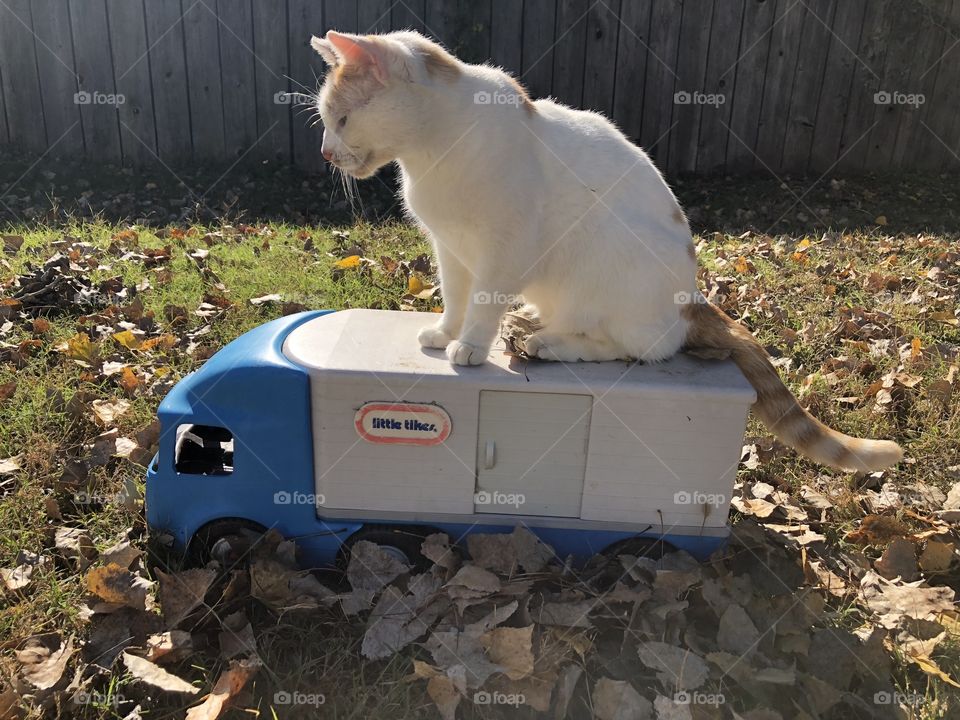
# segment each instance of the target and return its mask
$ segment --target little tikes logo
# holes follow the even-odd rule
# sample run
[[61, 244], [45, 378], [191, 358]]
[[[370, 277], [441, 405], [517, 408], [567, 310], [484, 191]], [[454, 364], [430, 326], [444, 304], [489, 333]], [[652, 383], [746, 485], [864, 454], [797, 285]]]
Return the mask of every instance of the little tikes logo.
[[451, 429], [451, 420], [445, 410], [440, 406], [408, 403], [392, 403], [372, 402], [362, 405], [355, 415], [355, 426], [359, 435], [368, 442], [380, 444], [435, 445], [441, 444], [449, 436]]

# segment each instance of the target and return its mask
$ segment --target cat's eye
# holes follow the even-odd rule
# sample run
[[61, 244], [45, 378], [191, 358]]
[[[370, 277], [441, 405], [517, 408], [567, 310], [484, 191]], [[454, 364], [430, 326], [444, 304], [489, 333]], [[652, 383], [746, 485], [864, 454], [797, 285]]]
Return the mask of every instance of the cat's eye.
[[338, 124], [338, 128], [344, 128], [347, 122], [347, 116], [342, 116], [338, 121], [337, 126]]

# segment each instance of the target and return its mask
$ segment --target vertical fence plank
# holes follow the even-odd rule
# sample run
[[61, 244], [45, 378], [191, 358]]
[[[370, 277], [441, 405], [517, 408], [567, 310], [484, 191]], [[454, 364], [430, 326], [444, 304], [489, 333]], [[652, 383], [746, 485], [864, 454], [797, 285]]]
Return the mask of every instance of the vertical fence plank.
[[432, 35], [425, 27], [425, 0], [396, 0], [392, 3], [391, 12], [391, 29], [396, 30], [417, 30], [421, 32], [427, 32]]
[[[110, 94], [116, 93], [111, 53], [108, 40], [109, 36], [105, 0], [70, 0], [69, 6], [79, 88], [80, 92]], [[87, 157], [98, 161], [119, 162], [122, 158], [118, 117], [116, 106], [102, 103], [80, 105], [86, 153]]]
[[118, 107], [121, 129], [121, 141], [124, 163], [141, 165], [157, 159], [156, 136], [150, 76], [148, 48], [146, 38], [144, 10], [142, 3], [135, 0], [107, 0], [108, 17], [110, 32], [109, 39], [112, 51], [117, 93], [123, 96], [123, 101]]
[[586, 21], [586, 41], [583, 98], [582, 103], [583, 107], [599, 111], [609, 117], [613, 115], [614, 93], [616, 74], [618, 36], [621, 30], [620, 21], [621, 3], [617, 0], [609, 1], [590, 5]]
[[[289, 29], [290, 73], [294, 92], [311, 93], [317, 89], [319, 80], [326, 73], [326, 66], [322, 59], [310, 46], [311, 35], [322, 36], [325, 31], [322, 0], [289, 0]], [[325, 165], [320, 153], [322, 137], [319, 128], [308, 128], [309, 108], [295, 106], [292, 121], [293, 157], [295, 164], [304, 169], [314, 172], [324, 172]]]
[[619, 32], [614, 83], [613, 118], [620, 128], [632, 141], [639, 142], [645, 98], [644, 88], [648, 58], [649, 28], [652, 3], [628, 0], [621, 5]]
[[183, 21], [186, 55], [190, 120], [192, 129], [194, 159], [201, 162], [209, 160], [222, 160], [225, 156], [222, 97], [220, 72], [219, 33], [219, 23], [214, 11], [216, 7], [193, 0], [182, 0]]
[[288, 34], [287, 1], [282, 0], [281, 4], [252, 2], [253, 22], [253, 40], [256, 98], [257, 134], [260, 140], [253, 152], [256, 157], [288, 163], [291, 153], [291, 113], [295, 96], [290, 94], [288, 55]]
[[358, 4], [358, 31], [363, 34], [390, 32], [391, 27], [391, 16], [392, 0], [364, 0]]
[[13, 143], [31, 151], [41, 152], [47, 149], [47, 137], [45, 131], [41, 89], [38, 75], [34, 34], [29, 0], [6, 0], [0, 6], [0, 63], [4, 68], [3, 82], [7, 108], [8, 130]]
[[56, 146], [54, 152], [58, 155], [80, 154], [83, 150], [83, 137], [78, 94], [78, 85], [74, 62], [68, 4], [62, 0], [33, 0], [33, 19], [36, 36], [36, 53], [48, 147]]
[[240, 158], [250, 151], [258, 141], [257, 128], [255, 78], [253, 43], [253, 24], [249, 0], [218, 0], [221, 85], [223, 108], [225, 150], [228, 159]]
[[3, 69], [0, 65], [0, 144], [8, 144], [10, 141], [6, 117], [6, 106], [4, 93]]
[[824, 75], [827, 55], [831, 37], [828, 27], [833, 23], [833, 17], [836, 6], [835, 0], [808, 0], [805, 15], [793, 87], [787, 113], [787, 121], [780, 167], [788, 173], [802, 174], [806, 172], [812, 144], [813, 132]]
[[[923, 25], [922, 7], [918, 3], [900, 2], [893, 6], [895, 12], [890, 16], [889, 32], [886, 37], [887, 48], [879, 93], [893, 97], [898, 93], [908, 94], [912, 92], [909, 88], [910, 67], [924, 52], [923, 47], [929, 44], [929, 37], [918, 43]], [[869, 137], [870, 143], [864, 166], [866, 170], [884, 170], [890, 168], [899, 125], [904, 114], [915, 111], [911, 106], [894, 101], [886, 103], [875, 101], [874, 124]]]
[[442, 43], [462, 60], [473, 63], [485, 62], [489, 58], [490, 50], [490, 21], [491, 7], [490, 0], [427, 0], [425, 23], [430, 34], [437, 34]]
[[938, 65], [944, 51], [953, 40], [944, 27], [945, 18], [943, 14], [946, 4], [940, 0], [934, 4], [923, 6], [921, 13], [919, 37], [925, 38], [915, 49], [915, 53], [911, 60], [910, 70], [905, 91], [923, 99], [918, 105], [903, 107], [891, 158], [891, 167], [902, 168], [910, 166], [915, 160], [914, 154], [922, 135], [927, 134], [920, 121], [928, 122], [931, 109], [930, 100], [936, 81]]
[[764, 92], [765, 74], [770, 46], [770, 30], [777, 17], [775, 0], [761, 1], [747, 0], [744, 14], [738, 58], [720, 73], [720, 79], [726, 82], [726, 86], [735, 88], [730, 104], [729, 135], [727, 143], [725, 168], [727, 172], [750, 171], [755, 165], [754, 153], [758, 134], [758, 126]]
[[867, 0], [844, 0], [838, 3], [827, 50], [823, 84], [818, 101], [808, 169], [812, 172], [824, 173], [840, 159], [840, 143], [844, 120], [850, 99], [849, 94], [854, 71], [859, 61], [855, 55], [862, 29]]
[[960, 86], [960, 17], [960, 0], [946, 0], [939, 9], [946, 36], [945, 46], [936, 67], [929, 72], [936, 75], [934, 86], [926, 100], [931, 112], [920, 124], [915, 146], [910, 154], [914, 158], [913, 166], [926, 170], [945, 168], [960, 168], [960, 96], [956, 89]]
[[755, 150], [758, 166], [779, 174], [789, 105], [791, 97], [799, 47], [806, 10], [804, 5], [794, 0], [777, 0], [777, 18], [770, 34], [771, 38], [761, 110], [758, 122], [757, 144]]
[[714, 7], [714, 0], [684, 0], [681, 32], [679, 40], [680, 48], [677, 64], [677, 87], [675, 91], [673, 116], [677, 123], [671, 133], [668, 166], [670, 175], [692, 172], [696, 167], [701, 114], [709, 109], [702, 101], [703, 97], [711, 27]]
[[839, 149], [838, 172], [860, 172], [870, 151], [869, 137], [875, 111], [874, 94], [880, 90], [886, 47], [886, 29], [889, 15], [894, 0], [868, 0], [860, 42], [856, 50], [858, 61], [854, 71]]
[[728, 129], [736, 92], [735, 83], [735, 72], [727, 72], [735, 64], [743, 46], [740, 42], [746, 4], [755, 0], [718, 0], [715, 7], [709, 45], [709, 54], [703, 91], [706, 95], [715, 97], [718, 102], [704, 106], [701, 113], [696, 168], [699, 173], [711, 174], [723, 171], [729, 138]]
[[324, 31], [331, 29], [341, 32], [358, 33], [358, 0], [325, 0], [324, 11], [324, 20], [325, 24]]
[[521, 79], [534, 97], [546, 97], [551, 93], [554, 60], [555, 6], [554, 0], [524, 0], [523, 11]]
[[192, 140], [189, 102], [187, 90], [183, 23], [180, 0], [150, 0], [145, 3], [147, 35], [147, 41], [150, 48], [150, 70], [155, 111], [158, 153], [163, 161], [169, 164], [182, 164], [192, 157]]
[[574, 107], [581, 107], [583, 100], [583, 85], [586, 39], [586, 17], [589, 6], [587, 0], [558, 0], [557, 7], [556, 30], [552, 94], [562, 102]]
[[519, 76], [521, 72], [522, 58], [523, 2], [519, 0], [492, 0], [491, 12], [490, 43], [490, 58], [494, 64], [500, 66], [515, 76]]
[[656, 163], [661, 170], [666, 170], [669, 151], [669, 140], [672, 129], [674, 92], [677, 76], [675, 71], [680, 33], [682, 9], [682, 0], [658, 0], [653, 3], [650, 26], [650, 38], [641, 132], [641, 145]]

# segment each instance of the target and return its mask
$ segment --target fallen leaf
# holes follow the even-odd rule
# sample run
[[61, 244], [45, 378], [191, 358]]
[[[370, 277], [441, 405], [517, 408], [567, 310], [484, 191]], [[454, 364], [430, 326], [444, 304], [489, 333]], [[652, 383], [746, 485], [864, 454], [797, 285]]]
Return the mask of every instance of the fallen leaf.
[[921, 581], [910, 583], [892, 583], [873, 572], [867, 571], [861, 580], [861, 594], [868, 608], [878, 615], [879, 624], [887, 628], [896, 628], [903, 618], [912, 618], [934, 620], [938, 613], [954, 610], [954, 591], [947, 587], [923, 587]]
[[641, 642], [638, 651], [641, 662], [648, 667], [657, 671], [660, 682], [666, 687], [684, 690], [693, 690], [699, 688], [706, 680], [708, 673], [707, 665], [699, 655], [679, 647], [658, 641]]
[[481, 636], [480, 640], [491, 660], [501, 666], [508, 677], [514, 680], [518, 680], [531, 674], [534, 669], [534, 658], [532, 650], [532, 636], [534, 625], [520, 628], [508, 627], [498, 627]]
[[89, 591], [108, 603], [125, 605], [138, 610], [147, 611], [149, 594], [155, 584], [138, 575], [132, 573], [114, 562], [110, 564], [90, 570], [86, 577], [86, 586]]
[[122, 656], [124, 664], [130, 673], [138, 680], [152, 686], [168, 692], [196, 695], [200, 690], [179, 677], [172, 674], [153, 663], [141, 657], [124, 652]]
[[353, 545], [350, 549], [350, 559], [348, 564], [347, 575], [351, 587], [357, 590], [378, 590], [402, 574], [409, 570], [408, 566], [378, 545], [369, 541], [361, 540]]
[[929, 540], [926, 545], [920, 557], [919, 563], [923, 571], [929, 573], [937, 573], [946, 572], [952, 563], [954, 554], [955, 547], [953, 543]]
[[203, 568], [194, 568], [180, 572], [168, 574], [159, 569], [155, 570], [159, 583], [159, 600], [167, 628], [174, 628], [190, 615], [194, 610], [202, 604], [207, 591], [218, 575], [215, 570]]
[[249, 658], [238, 661], [231, 661], [230, 667], [221, 674], [211, 692], [201, 705], [189, 709], [186, 714], [186, 720], [216, 720], [227, 706], [232, 698], [238, 694], [252, 677], [257, 673], [261, 665], [260, 660], [253, 658]]
[[887, 547], [880, 558], [874, 562], [874, 567], [879, 575], [889, 580], [899, 577], [906, 582], [915, 580], [918, 573], [915, 544], [910, 540], [903, 538], [894, 538]]
[[602, 677], [597, 680], [593, 688], [592, 699], [594, 715], [599, 720], [647, 720], [652, 717], [653, 706], [649, 701], [638, 693], [629, 682]]
[[94, 400], [92, 403], [92, 410], [94, 415], [101, 425], [108, 427], [114, 425], [119, 417], [128, 412], [132, 405], [129, 400], [121, 399], [115, 400]]
[[58, 684], [62, 678], [68, 662], [74, 651], [72, 636], [63, 641], [58, 634], [47, 634], [29, 638], [25, 643], [23, 648], [17, 651], [16, 656], [21, 666], [23, 678], [39, 690], [48, 690]]
[[354, 269], [360, 267], [361, 263], [361, 255], [350, 255], [334, 263], [334, 267], [340, 269]]

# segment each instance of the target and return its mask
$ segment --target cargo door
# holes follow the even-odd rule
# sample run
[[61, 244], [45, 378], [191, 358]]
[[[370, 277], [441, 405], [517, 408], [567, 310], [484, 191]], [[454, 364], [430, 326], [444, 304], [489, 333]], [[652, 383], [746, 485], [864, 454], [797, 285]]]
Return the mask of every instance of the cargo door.
[[579, 517], [585, 472], [592, 401], [591, 395], [494, 391], [482, 391], [480, 397], [475, 511], [481, 513]]

